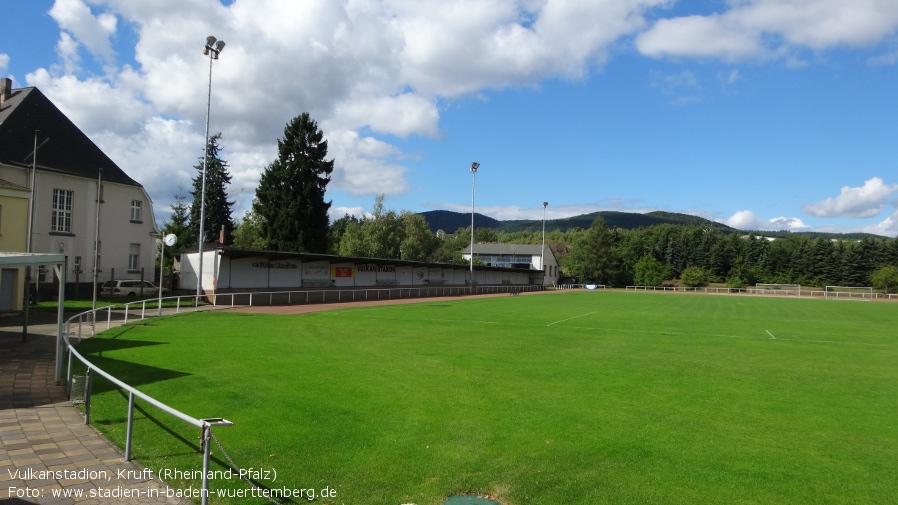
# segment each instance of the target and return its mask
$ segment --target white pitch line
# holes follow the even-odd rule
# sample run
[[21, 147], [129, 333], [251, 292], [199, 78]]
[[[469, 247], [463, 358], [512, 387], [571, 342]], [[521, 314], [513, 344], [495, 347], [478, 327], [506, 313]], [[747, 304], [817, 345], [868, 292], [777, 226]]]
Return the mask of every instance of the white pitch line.
[[765, 330], [767, 334], [772, 338], [770, 339], [776, 339], [776, 338], [769, 330]]
[[593, 314], [594, 314], [598, 311], [595, 311], [591, 312], [572, 317], [560, 320], [548, 324], [545, 326], [551, 326], [560, 323], [583, 317]]

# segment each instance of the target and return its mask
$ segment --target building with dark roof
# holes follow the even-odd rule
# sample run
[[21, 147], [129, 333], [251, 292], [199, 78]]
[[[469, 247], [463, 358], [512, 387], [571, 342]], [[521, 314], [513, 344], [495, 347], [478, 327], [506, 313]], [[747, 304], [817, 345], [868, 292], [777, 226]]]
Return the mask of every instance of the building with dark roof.
[[[77, 295], [89, 296], [95, 267], [100, 282], [114, 278], [144, 278], [150, 281], [154, 276], [155, 239], [158, 235], [151, 200], [142, 185], [129, 176], [38, 89], [33, 87], [13, 89], [11, 80], [3, 77], [0, 81], [0, 180], [14, 187], [25, 188], [29, 198], [25, 214], [19, 207], [10, 218], [26, 223], [25, 252], [62, 254], [66, 256], [67, 279]], [[57, 281], [51, 269], [41, 269], [34, 274], [35, 282], [48, 286]]]
[[[533, 269], [543, 271], [542, 279], [538, 284], [547, 286], [556, 284], [559, 277], [559, 264], [554, 254], [549, 246], [526, 244], [474, 243], [473, 248], [474, 259], [483, 265], [496, 267]], [[471, 257], [471, 245], [462, 250], [462, 257], [470, 261]]]

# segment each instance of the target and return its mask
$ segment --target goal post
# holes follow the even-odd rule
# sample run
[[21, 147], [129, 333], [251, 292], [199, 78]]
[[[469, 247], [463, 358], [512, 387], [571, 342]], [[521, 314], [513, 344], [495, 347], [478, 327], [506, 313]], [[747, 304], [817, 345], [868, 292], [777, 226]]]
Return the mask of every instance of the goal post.
[[792, 295], [801, 296], [801, 284], [775, 283], [756, 283], [754, 292], [758, 294], [779, 295]]
[[859, 286], [825, 286], [824, 297], [828, 299], [859, 300], [872, 301], [874, 297], [873, 288], [871, 287]]

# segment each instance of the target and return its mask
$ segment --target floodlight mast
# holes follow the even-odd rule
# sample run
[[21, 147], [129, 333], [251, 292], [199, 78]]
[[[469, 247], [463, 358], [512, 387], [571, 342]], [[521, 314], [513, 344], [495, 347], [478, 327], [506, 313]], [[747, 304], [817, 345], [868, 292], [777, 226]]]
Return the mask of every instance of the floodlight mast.
[[545, 278], [546, 276], [544, 260], [545, 242], [545, 231], [546, 213], [546, 209], [548, 205], [548, 202], [543, 202], [543, 210], [542, 237], [542, 243], [540, 259], [540, 266], [543, 271], [543, 286], [546, 282]]
[[480, 165], [478, 162], [472, 162], [470, 170], [472, 173], [472, 208], [471, 219], [470, 256], [470, 273], [471, 293], [474, 294], [474, 284], [475, 280], [473, 267], [474, 251], [473, 247], [474, 243], [474, 218], [475, 210], [474, 201], [475, 181], [476, 173]]
[[205, 228], [205, 207], [206, 177], [208, 157], [209, 129], [211, 102], [212, 64], [213, 60], [217, 60], [225, 45], [224, 41], [218, 40], [213, 36], [208, 36], [201, 54], [209, 56], [209, 70], [207, 98], [207, 106], [205, 128], [205, 134], [204, 153], [201, 188], [200, 215], [198, 246], [199, 260], [196, 293], [198, 305], [199, 298], [203, 293], [202, 279], [203, 275], [203, 255]]

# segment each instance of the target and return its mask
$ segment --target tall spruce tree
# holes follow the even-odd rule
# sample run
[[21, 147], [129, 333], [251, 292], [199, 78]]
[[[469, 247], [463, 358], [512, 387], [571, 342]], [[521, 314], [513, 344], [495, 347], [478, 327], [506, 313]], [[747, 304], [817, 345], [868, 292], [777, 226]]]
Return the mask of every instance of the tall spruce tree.
[[[235, 202], [227, 200], [227, 193], [225, 188], [231, 181], [227, 162], [220, 159], [220, 149], [219, 142], [221, 138], [221, 133], [211, 136], [206, 147], [206, 181], [204, 221], [204, 243], [217, 241], [220, 231], [224, 228], [226, 237], [232, 233], [235, 227], [232, 217], [232, 208]], [[193, 237], [199, 237], [204, 159], [200, 156], [199, 163], [195, 167], [198, 172], [193, 181], [193, 203], [190, 208], [189, 228]]]
[[302, 113], [287, 124], [284, 130], [284, 138], [278, 141], [278, 158], [268, 166], [262, 175], [256, 193], [254, 209], [261, 221], [263, 237], [268, 241], [268, 248], [275, 250], [320, 253], [327, 253], [329, 249], [328, 233], [329, 229], [328, 211], [332, 203], [324, 201], [326, 188], [333, 170], [334, 160], [326, 160], [328, 145], [316, 123], [307, 113]]

